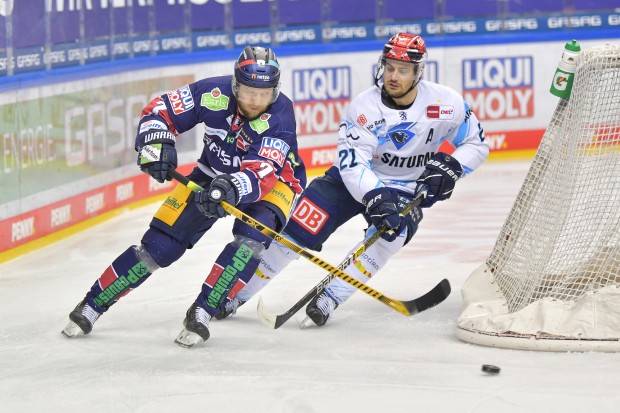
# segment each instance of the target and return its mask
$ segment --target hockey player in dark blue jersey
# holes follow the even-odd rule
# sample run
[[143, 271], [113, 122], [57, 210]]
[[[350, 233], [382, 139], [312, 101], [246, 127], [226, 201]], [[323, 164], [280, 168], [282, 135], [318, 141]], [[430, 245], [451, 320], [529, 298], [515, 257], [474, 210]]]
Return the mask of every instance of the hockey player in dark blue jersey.
[[[268, 48], [246, 46], [235, 64], [234, 75], [203, 79], [156, 98], [143, 109], [136, 140], [139, 167], [159, 182], [169, 181], [168, 171], [177, 166], [176, 137], [202, 122], [205, 128], [204, 148], [196, 166], [187, 177], [207, 189], [196, 194], [179, 184], [155, 214], [139, 245], [130, 247], [113, 261], [93, 285], [84, 298], [69, 315], [70, 321], [62, 333], [68, 337], [90, 333], [95, 321], [125, 294], [142, 284], [156, 269], [169, 266], [196, 244], [218, 219], [227, 215], [219, 204], [222, 199], [274, 230], [282, 231], [306, 182], [305, 169], [298, 155], [295, 118], [291, 100], [279, 92], [280, 67], [273, 51]], [[184, 328], [176, 339], [178, 345], [189, 347], [210, 337], [209, 320], [220, 313], [228, 301], [251, 277], [260, 262], [261, 254], [272, 240], [237, 220], [233, 226], [234, 240], [225, 246], [202, 285], [201, 292], [186, 313]]]

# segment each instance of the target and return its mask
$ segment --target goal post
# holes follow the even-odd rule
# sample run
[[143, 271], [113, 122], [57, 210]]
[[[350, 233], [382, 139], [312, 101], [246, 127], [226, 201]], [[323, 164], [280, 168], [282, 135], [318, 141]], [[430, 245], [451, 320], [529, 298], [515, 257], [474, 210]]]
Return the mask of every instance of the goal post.
[[462, 288], [464, 308], [457, 322], [457, 338], [472, 343], [498, 347], [550, 351], [620, 351], [620, 45], [604, 45], [585, 50], [579, 55], [570, 99], [559, 102], [516, 199], [488, 259], [468, 277]]

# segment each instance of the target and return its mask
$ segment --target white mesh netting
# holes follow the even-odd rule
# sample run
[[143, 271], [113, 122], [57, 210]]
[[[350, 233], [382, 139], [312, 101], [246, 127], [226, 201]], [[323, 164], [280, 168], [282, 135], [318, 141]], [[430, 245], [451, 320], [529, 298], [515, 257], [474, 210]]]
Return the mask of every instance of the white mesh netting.
[[[457, 335], [464, 340], [495, 346], [557, 350], [593, 348], [601, 350], [620, 344], [620, 212], [620, 45], [605, 45], [583, 51], [579, 56], [573, 89], [569, 101], [561, 100], [555, 112], [516, 200], [487, 262], [469, 278], [463, 288], [465, 308], [458, 322]], [[598, 344], [591, 340], [605, 341]]]

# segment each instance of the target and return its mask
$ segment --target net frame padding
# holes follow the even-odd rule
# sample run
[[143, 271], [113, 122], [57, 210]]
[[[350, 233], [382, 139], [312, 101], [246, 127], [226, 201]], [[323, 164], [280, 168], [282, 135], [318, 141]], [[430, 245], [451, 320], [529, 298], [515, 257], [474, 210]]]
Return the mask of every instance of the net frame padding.
[[572, 93], [569, 100], [560, 100], [507, 219], [502, 228], [492, 252], [485, 264], [471, 274], [462, 289], [464, 309], [457, 323], [457, 336], [465, 341], [501, 347], [556, 351], [579, 350], [620, 351], [620, 45], [603, 45], [583, 51], [578, 58]]

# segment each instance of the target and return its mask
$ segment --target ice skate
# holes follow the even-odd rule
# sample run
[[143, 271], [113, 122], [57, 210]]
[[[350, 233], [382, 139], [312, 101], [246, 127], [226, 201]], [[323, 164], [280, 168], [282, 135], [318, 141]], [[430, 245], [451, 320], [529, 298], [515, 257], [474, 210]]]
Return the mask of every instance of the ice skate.
[[86, 299], [83, 299], [68, 316], [70, 320], [66, 327], [63, 329], [62, 334], [66, 337], [70, 338], [79, 335], [85, 335], [90, 333], [96, 320], [101, 315], [87, 303]]
[[215, 320], [220, 320], [236, 314], [237, 309], [242, 306], [246, 302], [236, 297], [227, 302], [220, 313], [214, 316]]
[[180, 332], [175, 341], [179, 346], [187, 348], [191, 347], [196, 344], [208, 340], [210, 336], [209, 328], [209, 323], [211, 316], [201, 307], [194, 303], [188, 310], [183, 323], [185, 328]]
[[311, 301], [306, 308], [307, 317], [302, 321], [301, 328], [309, 327], [313, 325], [322, 326], [326, 323], [331, 316], [333, 312], [339, 305], [324, 291], [323, 291]]

